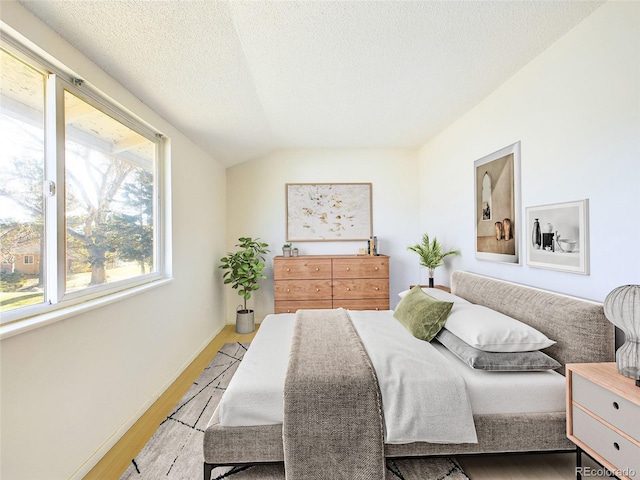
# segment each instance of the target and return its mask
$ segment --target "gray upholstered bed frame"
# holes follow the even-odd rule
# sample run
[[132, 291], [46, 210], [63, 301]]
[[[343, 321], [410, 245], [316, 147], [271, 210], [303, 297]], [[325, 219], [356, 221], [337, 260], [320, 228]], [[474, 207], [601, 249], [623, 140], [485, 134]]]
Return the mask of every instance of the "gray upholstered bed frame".
[[[602, 304], [456, 270], [451, 276], [451, 292], [476, 304], [481, 304], [529, 324], [558, 343], [544, 351], [564, 365], [570, 363], [614, 361], [614, 328], [604, 315]], [[399, 457], [460, 454], [570, 450], [576, 447], [566, 438], [565, 413], [476, 415], [474, 419], [478, 438], [478, 444], [436, 444], [419, 442], [401, 445], [385, 445], [386, 457]], [[282, 425], [251, 427], [222, 427], [216, 410], [204, 433], [205, 479], [215, 465], [232, 465], [283, 461]]]

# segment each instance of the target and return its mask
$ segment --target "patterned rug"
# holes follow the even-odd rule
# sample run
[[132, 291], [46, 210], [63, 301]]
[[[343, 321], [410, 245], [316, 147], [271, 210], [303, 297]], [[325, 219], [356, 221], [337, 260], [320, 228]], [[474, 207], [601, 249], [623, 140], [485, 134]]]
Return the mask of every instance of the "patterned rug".
[[[199, 480], [203, 478], [203, 458], [202, 447], [204, 430], [224, 391], [250, 344], [246, 343], [226, 343], [176, 406], [172, 413], [161, 423], [153, 437], [131, 463], [121, 480]], [[459, 465], [452, 458], [420, 458], [411, 459], [388, 460], [386, 480], [469, 480]], [[233, 480], [285, 480], [283, 464], [267, 465], [216, 468], [212, 475], [212, 480], [228, 479]]]

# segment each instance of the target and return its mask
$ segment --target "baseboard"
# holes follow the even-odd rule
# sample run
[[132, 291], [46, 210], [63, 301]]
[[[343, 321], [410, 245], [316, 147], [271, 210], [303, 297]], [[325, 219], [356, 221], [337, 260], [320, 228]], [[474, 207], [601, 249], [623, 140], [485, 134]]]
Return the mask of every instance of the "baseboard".
[[117, 443], [125, 434], [154, 404], [162, 395], [180, 376], [224, 328], [226, 325], [222, 324], [201, 346], [192, 356], [187, 359], [175, 373], [168, 379], [154, 396], [137, 410], [120, 428], [77, 469], [69, 478], [72, 480], [80, 480], [86, 476], [97, 464]]

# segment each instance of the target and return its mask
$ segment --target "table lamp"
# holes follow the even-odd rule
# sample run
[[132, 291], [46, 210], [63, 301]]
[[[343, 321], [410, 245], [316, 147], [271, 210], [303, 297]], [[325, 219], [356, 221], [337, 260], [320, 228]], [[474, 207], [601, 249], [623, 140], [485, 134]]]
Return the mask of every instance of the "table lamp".
[[625, 333], [625, 343], [616, 351], [616, 362], [618, 373], [636, 380], [636, 384], [640, 384], [640, 285], [626, 285], [615, 288], [607, 296], [604, 303], [604, 310], [606, 318]]

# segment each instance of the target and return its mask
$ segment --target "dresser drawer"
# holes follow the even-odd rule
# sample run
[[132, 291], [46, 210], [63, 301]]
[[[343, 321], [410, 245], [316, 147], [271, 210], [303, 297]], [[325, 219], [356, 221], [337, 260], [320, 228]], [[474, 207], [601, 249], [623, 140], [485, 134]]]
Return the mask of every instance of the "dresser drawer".
[[389, 283], [388, 279], [341, 279], [333, 281], [333, 299], [360, 299], [385, 298], [389, 298]]
[[274, 282], [274, 297], [276, 301], [281, 300], [311, 300], [326, 299], [331, 300], [332, 296], [331, 280], [279, 280]]
[[319, 300], [292, 301], [285, 300], [281, 301], [275, 300], [275, 313], [295, 313], [299, 309], [332, 309], [332, 301], [328, 299], [326, 300]]
[[372, 256], [370, 257], [344, 258], [338, 259], [333, 259], [333, 278], [389, 278], [389, 261], [388, 257], [380, 257]]
[[332, 263], [330, 258], [321, 258], [317, 259], [311, 258], [276, 258], [274, 261], [274, 279], [331, 279]]
[[640, 447], [631, 442], [621, 435], [608, 427], [583, 411], [574, 405], [572, 408], [573, 426], [573, 435], [604, 458], [619, 470], [640, 472]]
[[640, 405], [635, 404], [604, 388], [588, 380], [574, 372], [571, 377], [572, 385], [572, 400], [583, 407], [635, 439], [640, 439]]
[[333, 308], [343, 308], [351, 310], [389, 310], [389, 301], [388, 297], [383, 299], [334, 299]]

